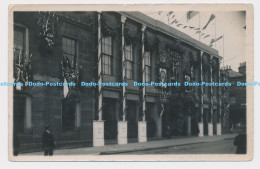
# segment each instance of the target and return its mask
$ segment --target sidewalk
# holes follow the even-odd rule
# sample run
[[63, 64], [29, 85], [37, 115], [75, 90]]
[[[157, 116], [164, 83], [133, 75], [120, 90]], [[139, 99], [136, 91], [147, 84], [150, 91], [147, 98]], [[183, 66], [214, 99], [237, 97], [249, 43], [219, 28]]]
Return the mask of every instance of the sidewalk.
[[[122, 153], [138, 151], [156, 149], [161, 148], [165, 148], [169, 147], [186, 145], [202, 143], [207, 142], [212, 142], [226, 139], [230, 139], [234, 138], [237, 134], [227, 134], [229, 135], [213, 136], [195, 137], [175, 138], [164, 140], [151, 141], [143, 143], [131, 143], [123, 145], [113, 144], [115, 145], [108, 145], [100, 147], [94, 147], [78, 148], [70, 149], [56, 150], [54, 151], [54, 155], [85, 155], [89, 154], [96, 155], [101, 155], [118, 154]], [[43, 152], [33, 152], [35, 153], [30, 153], [20, 154], [20, 156], [37, 155], [43, 155]]]

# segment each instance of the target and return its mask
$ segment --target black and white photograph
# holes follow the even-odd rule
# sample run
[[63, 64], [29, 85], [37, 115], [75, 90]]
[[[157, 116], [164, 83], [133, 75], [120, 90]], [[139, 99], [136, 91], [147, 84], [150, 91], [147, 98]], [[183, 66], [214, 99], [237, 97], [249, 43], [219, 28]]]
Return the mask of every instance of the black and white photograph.
[[9, 160], [14, 161], [123, 161], [192, 161], [196, 160], [205, 161], [247, 161], [253, 159], [253, 86], [260, 86], [260, 82], [254, 81], [253, 42], [253, 7], [247, 4], [155, 5], [134, 5], [130, 6], [110, 5], [17, 5], [9, 5], [9, 82], [1, 82], [1, 86], [7, 86], [9, 90], [9, 141]]

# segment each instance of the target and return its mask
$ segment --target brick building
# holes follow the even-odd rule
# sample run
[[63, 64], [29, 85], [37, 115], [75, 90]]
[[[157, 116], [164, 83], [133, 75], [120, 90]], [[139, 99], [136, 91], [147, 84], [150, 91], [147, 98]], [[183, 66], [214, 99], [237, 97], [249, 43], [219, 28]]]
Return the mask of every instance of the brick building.
[[[138, 12], [21, 12], [14, 12], [14, 81], [26, 84], [22, 88], [14, 87], [13, 122], [14, 135], [18, 135], [24, 152], [35, 150], [41, 145], [41, 135], [45, 124], [50, 124], [57, 147], [86, 146], [100, 146], [113, 143], [124, 144], [135, 141], [144, 142], [153, 138], [159, 138], [171, 135], [194, 135], [201, 136], [206, 135], [221, 134], [221, 123], [225, 109], [222, 103], [223, 90], [219, 87], [204, 86], [188, 87], [183, 87], [184, 81], [197, 82], [226, 82], [222, 78], [219, 64], [221, 59], [216, 50], [165, 24]], [[27, 86], [28, 82], [47, 82], [75, 82], [76, 86], [61, 86], [57, 87], [45, 86]], [[179, 82], [181, 86], [164, 87], [158, 86], [135, 86], [133, 82]], [[80, 82], [126, 82], [129, 86], [81, 86]]]
[[238, 86], [237, 84], [238, 82], [245, 83], [246, 83], [246, 62], [242, 62], [244, 63], [240, 63], [239, 70], [238, 72], [235, 71], [231, 69], [231, 67], [229, 67], [229, 69], [225, 70], [227, 71], [230, 78], [230, 82], [231, 82], [233, 87], [229, 89], [231, 90], [229, 92], [230, 98], [230, 115], [231, 123], [233, 126], [233, 128], [236, 128], [237, 124], [240, 123], [246, 124], [246, 87], [244, 86]]

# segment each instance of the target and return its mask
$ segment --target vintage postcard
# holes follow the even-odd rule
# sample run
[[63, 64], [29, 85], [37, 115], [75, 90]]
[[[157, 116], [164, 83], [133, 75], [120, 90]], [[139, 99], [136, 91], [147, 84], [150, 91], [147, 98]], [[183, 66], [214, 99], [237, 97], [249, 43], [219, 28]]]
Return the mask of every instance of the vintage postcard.
[[15, 4], [9, 6], [9, 78], [7, 82], [1, 82], [1, 86], [9, 88], [9, 152], [8, 156], [10, 161], [248, 161], [253, 159], [253, 146], [254, 86], [259, 86], [260, 82], [254, 82], [254, 56], [253, 52], [254, 20], [253, 6], [249, 4], [181, 4], [108, 5], [72, 4], [41, 4], [23, 5]]

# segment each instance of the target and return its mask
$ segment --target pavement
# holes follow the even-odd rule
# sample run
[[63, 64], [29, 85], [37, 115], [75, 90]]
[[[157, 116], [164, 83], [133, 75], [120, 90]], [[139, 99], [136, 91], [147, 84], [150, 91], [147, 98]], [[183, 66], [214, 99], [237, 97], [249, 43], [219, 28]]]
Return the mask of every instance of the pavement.
[[[130, 143], [122, 145], [115, 144], [113, 145], [107, 145], [99, 147], [90, 147], [80, 148], [66, 149], [54, 150], [54, 155], [108, 155], [132, 152], [149, 150], [165, 148], [177, 146], [181, 146], [188, 145], [204, 143], [209, 142], [219, 141], [221, 140], [232, 139], [238, 134], [224, 134], [226, 135], [215, 136], [217, 135], [212, 136], [194, 137], [172, 138], [171, 139], [159, 140], [150, 141], [142, 143]], [[43, 155], [43, 152], [34, 152], [32, 153], [28, 153], [20, 154], [20, 157], [21, 156]]]

